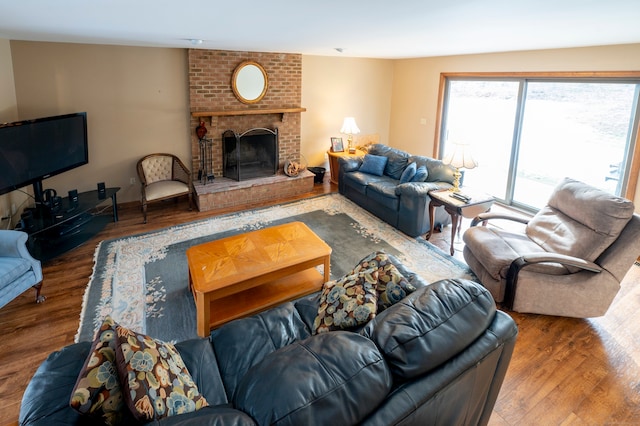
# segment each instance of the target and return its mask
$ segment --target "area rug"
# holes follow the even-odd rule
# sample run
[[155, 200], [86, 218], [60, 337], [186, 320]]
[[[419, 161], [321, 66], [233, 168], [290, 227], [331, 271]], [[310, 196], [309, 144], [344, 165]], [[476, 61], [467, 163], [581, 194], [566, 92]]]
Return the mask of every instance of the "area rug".
[[380, 220], [339, 194], [330, 194], [294, 202], [210, 218], [143, 234], [103, 241], [96, 247], [94, 271], [85, 292], [81, 316], [76, 341], [90, 341], [105, 316], [109, 315], [124, 326], [166, 341], [179, 341], [196, 337], [195, 303], [188, 287], [188, 270], [185, 251], [188, 247], [232, 235], [292, 221], [302, 221], [332, 248], [331, 265], [331, 278], [337, 278], [351, 270], [360, 260], [373, 251], [382, 250], [394, 255], [408, 267], [429, 282], [451, 277], [474, 278], [468, 267], [421, 238], [411, 238]]

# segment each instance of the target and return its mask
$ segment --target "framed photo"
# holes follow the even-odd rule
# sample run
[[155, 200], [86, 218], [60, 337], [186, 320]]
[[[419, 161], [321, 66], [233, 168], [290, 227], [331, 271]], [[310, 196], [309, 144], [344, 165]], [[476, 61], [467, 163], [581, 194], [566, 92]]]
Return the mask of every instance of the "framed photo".
[[338, 137], [331, 137], [331, 143], [332, 151], [335, 152], [344, 152], [344, 148], [342, 138]]

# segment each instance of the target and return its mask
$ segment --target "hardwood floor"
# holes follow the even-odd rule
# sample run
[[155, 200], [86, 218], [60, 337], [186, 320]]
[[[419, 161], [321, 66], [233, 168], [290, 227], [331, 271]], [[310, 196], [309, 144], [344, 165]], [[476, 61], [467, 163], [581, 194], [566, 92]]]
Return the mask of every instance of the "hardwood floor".
[[[491, 419], [491, 425], [569, 425], [640, 424], [640, 338], [640, 316], [638, 309], [640, 302], [640, 267], [634, 267], [624, 280], [622, 290], [605, 317], [586, 320], [511, 313], [520, 330], [513, 358]], [[142, 216], [136, 203], [120, 206], [120, 222], [108, 224], [103, 232], [79, 248], [43, 265], [45, 280], [43, 292], [48, 298], [43, 304], [35, 305], [33, 291], [26, 292], [0, 310], [0, 425], [16, 422], [23, 392], [36, 369], [49, 353], [73, 342], [77, 329], [84, 290], [92, 272], [95, 247], [99, 241], [148, 231], [221, 214], [232, 210], [209, 212], [187, 211], [186, 200], [176, 204], [150, 205], [147, 224], [142, 224]], [[450, 228], [445, 228], [442, 233], [435, 234], [431, 241], [448, 253], [450, 241]], [[310, 196], [336, 191], [336, 186], [326, 183], [316, 186]], [[462, 242], [455, 240], [456, 258], [461, 259]], [[464, 220], [462, 232], [470, 222]]]

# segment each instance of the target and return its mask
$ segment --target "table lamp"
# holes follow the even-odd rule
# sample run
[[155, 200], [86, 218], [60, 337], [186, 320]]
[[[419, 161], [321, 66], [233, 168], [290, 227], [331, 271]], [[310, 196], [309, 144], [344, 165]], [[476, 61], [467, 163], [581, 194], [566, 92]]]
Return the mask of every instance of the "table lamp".
[[349, 136], [347, 138], [349, 153], [355, 153], [355, 148], [352, 148], [353, 134], [359, 134], [360, 130], [357, 125], [354, 117], [345, 117], [340, 132]]
[[450, 191], [457, 193], [461, 192], [459, 187], [461, 174], [460, 172], [460, 168], [471, 169], [476, 168], [478, 164], [472, 156], [470, 145], [463, 143], [455, 142], [453, 148], [454, 149], [443, 158], [443, 163], [453, 166], [455, 168], [454, 177], [454, 186]]

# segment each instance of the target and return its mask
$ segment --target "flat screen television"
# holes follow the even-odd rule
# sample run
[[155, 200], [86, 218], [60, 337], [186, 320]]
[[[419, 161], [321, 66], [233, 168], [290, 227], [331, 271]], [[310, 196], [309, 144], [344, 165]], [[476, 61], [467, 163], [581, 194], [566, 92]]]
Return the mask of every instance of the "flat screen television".
[[79, 112], [70, 114], [27, 120], [4, 124], [0, 124], [0, 195], [7, 193], [31, 184], [33, 185], [36, 202], [42, 202], [42, 184], [43, 180], [88, 163], [87, 119], [86, 112]]

